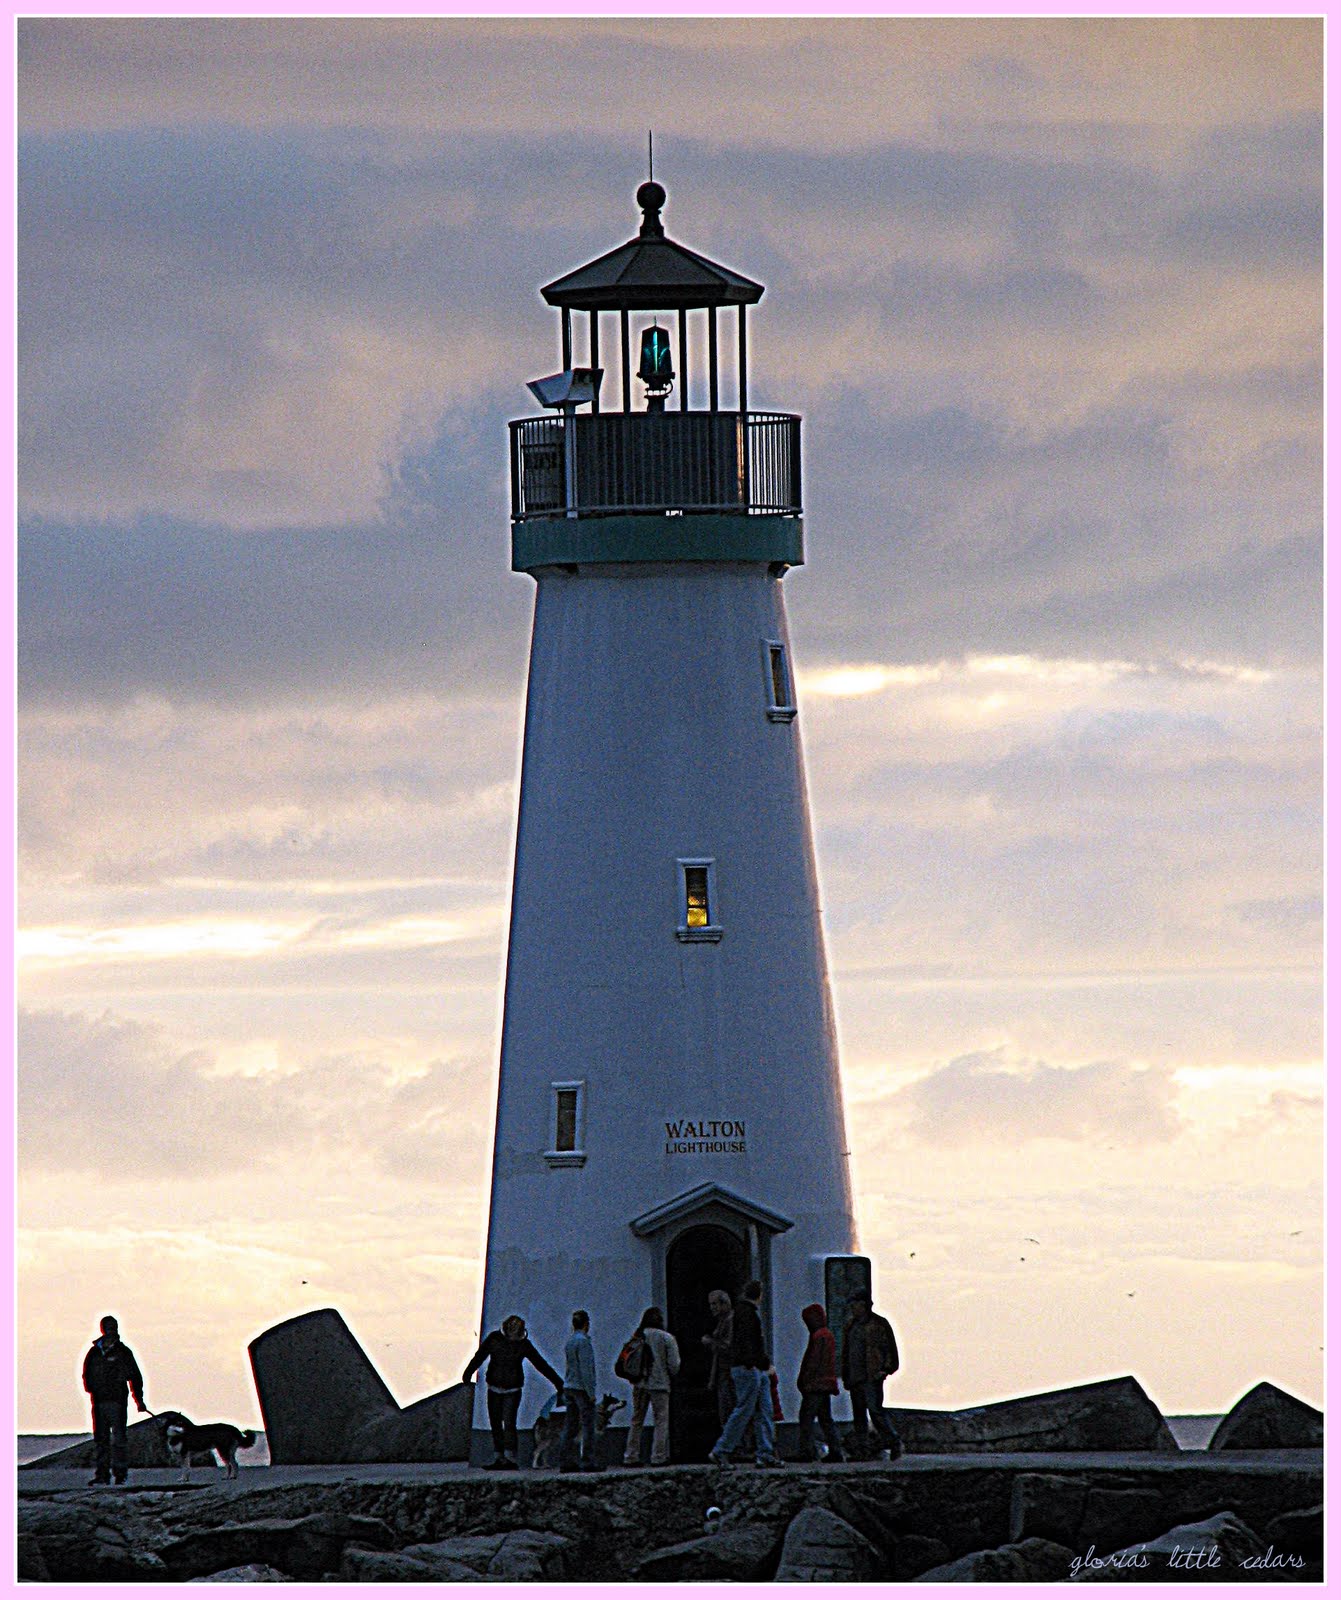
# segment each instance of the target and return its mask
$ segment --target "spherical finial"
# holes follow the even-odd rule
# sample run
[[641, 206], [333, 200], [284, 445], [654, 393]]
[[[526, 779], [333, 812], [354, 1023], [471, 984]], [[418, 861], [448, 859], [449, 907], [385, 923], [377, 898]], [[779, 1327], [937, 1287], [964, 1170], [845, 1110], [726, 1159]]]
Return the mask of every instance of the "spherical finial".
[[645, 214], [641, 231], [645, 234], [661, 234], [663, 230], [658, 213], [666, 200], [666, 192], [662, 185], [653, 179], [649, 179], [640, 185], [636, 193], [636, 201]]

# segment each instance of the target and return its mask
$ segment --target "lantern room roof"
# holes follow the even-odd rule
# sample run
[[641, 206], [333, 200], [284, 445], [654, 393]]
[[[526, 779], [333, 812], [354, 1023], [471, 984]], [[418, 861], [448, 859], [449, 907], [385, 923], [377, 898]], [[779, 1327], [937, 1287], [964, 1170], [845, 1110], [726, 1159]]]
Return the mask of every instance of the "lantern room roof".
[[655, 311], [756, 303], [764, 292], [764, 286], [665, 237], [659, 213], [667, 195], [660, 184], [650, 180], [639, 187], [636, 198], [645, 215], [638, 237], [543, 287], [542, 298], [551, 305], [576, 310]]

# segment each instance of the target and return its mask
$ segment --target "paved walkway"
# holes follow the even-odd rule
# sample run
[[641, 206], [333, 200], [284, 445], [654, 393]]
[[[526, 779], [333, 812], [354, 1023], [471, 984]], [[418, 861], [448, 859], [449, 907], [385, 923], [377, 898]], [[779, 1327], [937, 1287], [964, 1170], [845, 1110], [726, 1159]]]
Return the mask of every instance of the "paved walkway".
[[[825, 1477], [956, 1471], [1045, 1472], [1061, 1474], [1099, 1469], [1137, 1471], [1143, 1474], [1258, 1470], [1271, 1474], [1286, 1468], [1321, 1470], [1324, 1461], [1322, 1449], [1305, 1450], [1244, 1451], [1000, 1453], [905, 1456], [896, 1463], [847, 1463], [833, 1467], [790, 1464], [781, 1469], [761, 1469], [746, 1465], [725, 1469], [693, 1464], [606, 1470], [610, 1479], [669, 1472], [757, 1473], [772, 1470], [793, 1474], [812, 1471]], [[298, 1484], [337, 1483], [343, 1481], [406, 1483], [468, 1479], [512, 1481], [558, 1477], [556, 1470], [487, 1473], [464, 1463], [414, 1463], [406, 1464], [241, 1467], [239, 1478], [230, 1482], [221, 1469], [193, 1467], [189, 1486], [241, 1493]], [[52, 1493], [125, 1494], [125, 1489], [92, 1489], [87, 1486], [88, 1468], [19, 1469], [16, 1482], [20, 1493]], [[130, 1490], [170, 1490], [183, 1488], [179, 1468], [133, 1469]], [[572, 1482], [589, 1486], [596, 1481], [592, 1475], [575, 1475]]]

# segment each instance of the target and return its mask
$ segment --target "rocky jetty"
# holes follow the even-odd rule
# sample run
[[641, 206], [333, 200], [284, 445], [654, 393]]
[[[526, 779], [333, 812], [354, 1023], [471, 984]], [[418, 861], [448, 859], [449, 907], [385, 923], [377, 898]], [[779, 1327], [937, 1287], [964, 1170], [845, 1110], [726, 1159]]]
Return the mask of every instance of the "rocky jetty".
[[169, 1581], [499, 1582], [842, 1581], [1055, 1581], [1116, 1568], [1110, 1559], [1141, 1545], [1159, 1554], [1146, 1568], [1123, 1565], [1123, 1580], [1169, 1581], [1169, 1554], [1197, 1540], [1218, 1552], [1218, 1579], [1320, 1580], [1322, 1463], [1152, 1453], [1146, 1461], [1109, 1466], [1089, 1457], [1040, 1471], [1000, 1456], [758, 1470], [693, 1466], [588, 1475], [458, 1472], [438, 1478], [419, 1470], [363, 1467], [340, 1479], [273, 1481], [267, 1468], [247, 1469], [237, 1482], [114, 1490], [38, 1487], [19, 1490], [18, 1574], [27, 1580], [75, 1583]]
[[1177, 1451], [1179, 1447], [1162, 1414], [1134, 1377], [1126, 1376], [954, 1411], [939, 1411], [890, 1408], [890, 1414], [908, 1452], [919, 1454], [1043, 1451]]

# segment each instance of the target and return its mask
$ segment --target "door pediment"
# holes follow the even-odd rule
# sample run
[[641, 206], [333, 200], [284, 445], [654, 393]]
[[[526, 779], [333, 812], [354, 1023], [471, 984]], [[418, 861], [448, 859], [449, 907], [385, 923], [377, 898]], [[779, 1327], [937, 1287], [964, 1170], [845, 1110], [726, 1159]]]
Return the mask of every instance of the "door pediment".
[[747, 1199], [712, 1181], [686, 1191], [660, 1204], [631, 1221], [630, 1226], [636, 1236], [646, 1238], [708, 1207], [720, 1208], [772, 1233], [782, 1233], [793, 1227], [793, 1221], [772, 1209]]

